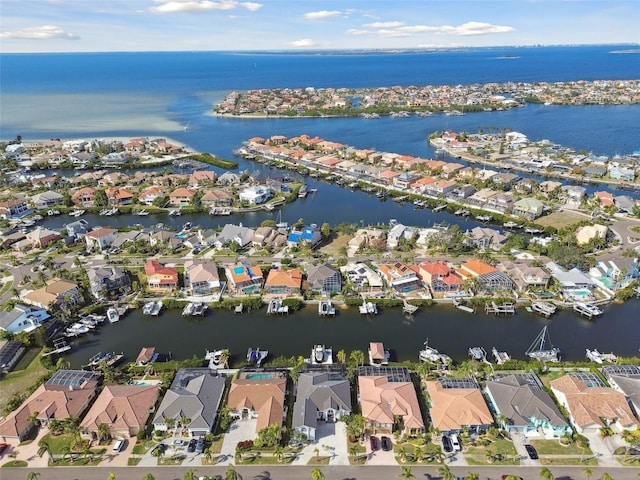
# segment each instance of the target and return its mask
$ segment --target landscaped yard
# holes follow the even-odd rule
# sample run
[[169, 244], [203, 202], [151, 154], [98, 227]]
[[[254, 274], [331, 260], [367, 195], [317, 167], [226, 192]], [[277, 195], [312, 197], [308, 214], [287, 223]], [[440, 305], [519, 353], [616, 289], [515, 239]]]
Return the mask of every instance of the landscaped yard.
[[577, 443], [572, 443], [568, 446], [564, 446], [557, 440], [531, 440], [531, 444], [537, 451], [539, 455], [579, 455], [584, 454], [585, 456], [592, 455], [592, 452], [590, 448], [581, 448]]
[[329, 456], [313, 456], [306, 465], [329, 465], [331, 457]]
[[506, 457], [500, 460], [494, 460], [491, 462], [485, 457], [477, 455], [479, 456], [465, 456], [465, 459], [468, 465], [520, 465], [520, 460], [512, 456]]
[[545, 465], [582, 465], [597, 466], [598, 464], [597, 460], [592, 457], [587, 457], [586, 459], [574, 458], [576, 457], [560, 458], [556, 457], [552, 458], [545, 458], [543, 457], [539, 459], [540, 464]]
[[517, 453], [515, 448], [513, 444], [510, 440], [503, 438], [499, 438], [491, 441], [491, 443], [487, 446], [469, 446], [464, 449], [465, 453], [472, 454], [486, 454], [487, 451], [490, 451], [495, 454], [510, 455], [514, 455]]
[[41, 349], [37, 348], [33, 348], [28, 350], [13, 371], [5, 375], [0, 381], [0, 407], [4, 407], [12, 396], [17, 393], [26, 391], [40, 377], [49, 371], [41, 365], [38, 357]]

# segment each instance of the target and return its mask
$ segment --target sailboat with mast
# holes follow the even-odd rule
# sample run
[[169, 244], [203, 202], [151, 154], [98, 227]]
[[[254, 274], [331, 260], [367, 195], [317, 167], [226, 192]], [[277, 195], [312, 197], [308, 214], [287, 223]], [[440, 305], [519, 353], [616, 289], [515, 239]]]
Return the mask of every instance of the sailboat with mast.
[[288, 229], [288, 222], [284, 222], [282, 221], [281, 210], [279, 210], [276, 222], [276, 226], [277, 228], [281, 228]]
[[561, 352], [559, 348], [553, 346], [551, 343], [546, 324], [529, 348], [525, 353], [532, 359], [541, 361], [542, 362], [556, 362], [560, 361]]

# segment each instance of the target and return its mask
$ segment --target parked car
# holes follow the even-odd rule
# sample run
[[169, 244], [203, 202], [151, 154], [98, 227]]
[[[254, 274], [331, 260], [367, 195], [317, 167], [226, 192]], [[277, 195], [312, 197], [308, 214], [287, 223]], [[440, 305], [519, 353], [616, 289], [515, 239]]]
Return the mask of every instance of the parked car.
[[113, 447], [113, 451], [116, 452], [121, 452], [125, 445], [125, 440], [121, 439], [116, 441]]
[[525, 448], [530, 459], [538, 459], [538, 455], [536, 449], [531, 445], [526, 443]]
[[389, 437], [385, 436], [382, 436], [381, 439], [382, 450], [385, 451], [391, 451], [392, 449], [392, 443]]
[[369, 441], [370, 439], [370, 446], [372, 451], [375, 451], [379, 449], [380, 447], [378, 438], [374, 436], [370, 436]]
[[187, 443], [185, 440], [181, 439], [175, 439], [174, 441], [173, 439], [172, 445], [177, 446], [183, 446], [187, 444]]
[[1, 444], [0, 442], [0, 455], [7, 449], [9, 445], [6, 443], [2, 442]]
[[446, 435], [442, 435], [442, 441], [443, 449], [446, 453], [450, 453], [453, 452], [453, 449], [450, 438]]
[[203, 436], [199, 437], [196, 443], [195, 450], [195, 452], [199, 454], [203, 453], [205, 445], [205, 440]]
[[188, 452], [194, 452], [196, 447], [196, 439], [191, 439], [188, 444], [187, 451]]
[[462, 450], [460, 442], [458, 438], [457, 434], [452, 434], [450, 438], [453, 450], [458, 452]]
[[157, 451], [158, 452], [162, 453], [163, 452], [166, 450], [166, 445], [162, 443], [160, 443], [158, 444], [152, 448], [151, 453], [153, 455], [155, 455]]

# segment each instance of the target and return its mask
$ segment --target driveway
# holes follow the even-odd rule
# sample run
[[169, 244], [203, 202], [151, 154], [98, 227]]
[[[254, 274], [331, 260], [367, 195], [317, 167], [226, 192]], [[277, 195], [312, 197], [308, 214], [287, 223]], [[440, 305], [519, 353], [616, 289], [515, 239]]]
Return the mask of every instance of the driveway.
[[[366, 465], [399, 465], [395, 458], [395, 455], [393, 450], [393, 446], [390, 451], [383, 451], [381, 448], [375, 451], [371, 451], [371, 445], [368, 437], [367, 436], [366, 445], [366, 450], [367, 456]], [[378, 443], [380, 446], [382, 435], [375, 435], [378, 439]], [[389, 438], [393, 445], [393, 437], [389, 435], [384, 435]]]
[[346, 424], [343, 422], [329, 423], [319, 422], [316, 431], [316, 442], [308, 444], [296, 457], [291, 464], [296, 465], [306, 465], [313, 456], [330, 456], [330, 465], [349, 465], [348, 448], [347, 443]]
[[239, 419], [241, 420], [236, 420], [231, 424], [224, 437], [221, 449], [220, 456], [219, 465], [227, 465], [234, 464], [235, 452], [238, 442], [248, 440], [252, 440], [256, 438], [256, 431], [257, 419]]

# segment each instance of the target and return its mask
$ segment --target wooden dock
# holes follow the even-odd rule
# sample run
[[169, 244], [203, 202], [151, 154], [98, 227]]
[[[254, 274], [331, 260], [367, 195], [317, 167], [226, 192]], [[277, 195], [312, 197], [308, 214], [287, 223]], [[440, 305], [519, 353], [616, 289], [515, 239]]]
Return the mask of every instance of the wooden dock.
[[492, 302], [485, 304], [485, 311], [488, 315], [490, 313], [496, 315], [507, 314], [511, 314], [511, 315], [515, 314], [515, 304], [511, 302], [506, 302], [500, 305], [499, 305], [492, 301]]
[[406, 299], [404, 299], [403, 302], [403, 313], [407, 314], [412, 315], [419, 309], [419, 307], [408, 303]]

